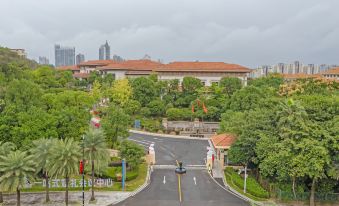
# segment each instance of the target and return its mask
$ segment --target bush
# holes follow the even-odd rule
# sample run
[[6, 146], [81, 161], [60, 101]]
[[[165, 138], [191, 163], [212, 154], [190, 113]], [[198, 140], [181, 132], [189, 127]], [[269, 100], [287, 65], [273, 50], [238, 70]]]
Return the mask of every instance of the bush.
[[162, 129], [162, 126], [160, 121], [156, 119], [142, 119], [141, 121], [141, 125], [146, 131], [153, 132], [157, 132]]
[[166, 115], [169, 120], [190, 120], [192, 117], [192, 113], [190, 109], [184, 108], [181, 109], [177, 108], [170, 108], [166, 111]]
[[[112, 180], [117, 182], [116, 174], [121, 173], [122, 173], [122, 167], [109, 167], [105, 170], [107, 171], [101, 176], [104, 178], [111, 178]], [[136, 179], [138, 177], [139, 173], [137, 169], [136, 170], [128, 171], [127, 169], [126, 174], [126, 181], [130, 181]]]
[[[247, 181], [247, 186], [246, 188], [248, 193], [249, 193], [254, 196], [261, 198], [269, 198], [269, 193], [264, 189], [261, 186], [253, 177], [248, 176]], [[235, 172], [232, 167], [227, 167], [225, 170], [226, 175], [230, 175], [232, 182], [238, 187], [242, 189], [243, 189], [244, 183], [244, 179]]]

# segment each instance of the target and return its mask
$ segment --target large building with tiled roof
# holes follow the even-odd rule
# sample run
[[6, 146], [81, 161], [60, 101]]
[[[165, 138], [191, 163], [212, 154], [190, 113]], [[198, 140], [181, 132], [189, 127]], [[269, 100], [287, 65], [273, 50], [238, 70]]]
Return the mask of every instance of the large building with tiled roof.
[[321, 73], [322, 76], [328, 79], [330, 79], [339, 80], [339, 67], [335, 67], [337, 68], [333, 68]]
[[156, 71], [160, 80], [165, 80], [178, 79], [181, 83], [184, 77], [188, 76], [192, 76], [197, 78], [201, 80], [205, 86], [210, 86], [215, 83], [217, 84], [223, 77], [236, 77], [242, 80], [243, 84], [247, 86], [247, 80], [248, 74], [252, 71], [245, 67], [235, 64], [229, 64], [222, 62], [173, 62], [163, 65], [155, 70]]
[[88, 74], [94, 71], [98, 71], [101, 75], [114, 74], [115, 79], [132, 78], [143, 76], [147, 76], [155, 72], [158, 76], [159, 80], [169, 80], [178, 79], [181, 84], [183, 78], [188, 76], [195, 77], [201, 80], [205, 86], [209, 86], [220, 81], [221, 78], [226, 77], [236, 77], [240, 79], [245, 86], [247, 83], [247, 77], [251, 70], [245, 67], [235, 64], [229, 64], [222, 62], [173, 62], [166, 64], [146, 59], [140, 60], [129, 60], [117, 62], [112, 60], [95, 60], [83, 62], [77, 65], [80, 73], [86, 73]]

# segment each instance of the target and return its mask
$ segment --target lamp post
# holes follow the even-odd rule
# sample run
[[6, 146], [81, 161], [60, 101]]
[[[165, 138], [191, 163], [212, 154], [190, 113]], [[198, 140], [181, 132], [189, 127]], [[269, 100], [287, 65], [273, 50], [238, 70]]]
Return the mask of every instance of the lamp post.
[[84, 168], [85, 170], [84, 165], [85, 165], [84, 162], [84, 134], [82, 137], [82, 144], [83, 142], [82, 147], [82, 163], [83, 167], [82, 172], [82, 205], [85, 206], [85, 197], [84, 188], [85, 190], [84, 185]]
[[245, 169], [244, 182], [244, 191], [243, 189], [244, 193], [246, 193], [246, 188], [247, 184], [246, 186], [247, 176], [247, 164], [245, 165]]

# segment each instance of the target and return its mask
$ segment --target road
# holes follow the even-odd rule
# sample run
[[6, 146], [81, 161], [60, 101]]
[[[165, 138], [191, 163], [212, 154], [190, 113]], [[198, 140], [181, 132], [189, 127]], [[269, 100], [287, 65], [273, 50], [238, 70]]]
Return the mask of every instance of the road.
[[[134, 196], [129, 198], [124, 201], [117, 204], [117, 206], [204, 206], [218, 206], [222, 205], [229, 206], [236, 206], [249, 205], [248, 203], [230, 193], [222, 188], [214, 182], [205, 169], [188, 169], [186, 174], [179, 177], [172, 169], [155, 169], [151, 176], [151, 184], [139, 193]], [[206, 148], [209, 144], [207, 140], [195, 140], [157, 137], [135, 134], [131, 134], [129, 139], [142, 145], [147, 149], [151, 143], [155, 143], [156, 163], [158, 165], [176, 165], [176, 160], [183, 161], [184, 165], [189, 167], [192, 165], [204, 165], [204, 159], [207, 151]]]
[[207, 140], [196, 140], [173, 138], [155, 137], [151, 136], [136, 134], [132, 134], [129, 138], [131, 140], [142, 145], [147, 149], [151, 143], [155, 143], [156, 163], [158, 165], [175, 165], [177, 160], [183, 162], [183, 165], [205, 165], [205, 161], [207, 149], [205, 148], [210, 145]]

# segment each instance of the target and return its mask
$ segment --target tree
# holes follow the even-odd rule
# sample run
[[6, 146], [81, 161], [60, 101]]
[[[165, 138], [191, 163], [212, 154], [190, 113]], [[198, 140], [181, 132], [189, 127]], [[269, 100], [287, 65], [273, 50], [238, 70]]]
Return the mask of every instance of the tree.
[[36, 162], [38, 170], [37, 168], [38, 173], [41, 169], [43, 173], [45, 178], [46, 184], [46, 189], [45, 187], [46, 195], [46, 202], [50, 202], [49, 191], [49, 183], [48, 185], [49, 180], [49, 176], [48, 165], [50, 164], [51, 150], [54, 145], [55, 141], [52, 139], [47, 139], [43, 138], [38, 140], [33, 141], [33, 145], [30, 151], [30, 152], [33, 156], [35, 162]]
[[48, 66], [44, 66], [37, 68], [38, 69], [32, 71], [32, 74], [34, 82], [40, 85], [41, 87], [46, 89], [55, 87], [59, 87], [61, 86], [57, 80], [56, 77], [56, 70]]
[[265, 97], [265, 95], [262, 90], [256, 87], [252, 86], [247, 86], [236, 92], [232, 95], [230, 102], [231, 102], [230, 107], [232, 110], [237, 111], [242, 111], [260, 108], [260, 104], [261, 104]]
[[126, 115], [122, 109], [113, 104], [112, 103], [109, 107], [104, 110], [104, 115], [101, 122], [102, 122], [102, 127], [107, 139], [111, 144], [113, 146], [119, 138], [124, 138], [128, 136], [128, 128], [130, 125], [130, 118], [127, 114]]
[[[94, 129], [90, 128], [88, 132], [86, 134], [84, 138], [84, 147], [86, 158], [91, 164], [91, 173], [92, 183], [94, 183], [95, 163], [96, 162], [102, 162], [106, 164], [104, 165], [108, 165], [109, 155], [109, 153], [107, 149], [106, 142], [104, 134], [101, 130], [97, 129]], [[90, 201], [94, 201], [95, 200], [94, 191], [94, 184], [92, 184], [92, 192], [91, 196]]]
[[132, 80], [131, 81], [131, 85], [133, 89], [133, 95], [134, 99], [140, 102], [142, 106], [145, 106], [156, 97], [157, 93], [156, 87], [155, 86], [155, 82], [154, 82], [148, 78], [144, 77], [139, 77]]
[[88, 127], [88, 123], [91, 117], [90, 112], [89, 112], [95, 102], [91, 96], [87, 92], [66, 90], [56, 94], [49, 93], [42, 96], [44, 106], [47, 110], [47, 112], [53, 116], [56, 122], [56, 130], [60, 139], [71, 138], [80, 139], [81, 135], [87, 131]]
[[147, 106], [148, 107], [150, 111], [152, 116], [160, 116], [164, 114], [165, 112], [165, 103], [164, 105], [163, 101], [159, 100], [154, 100], [150, 102]]
[[0, 157], [0, 172], [3, 174], [0, 178], [0, 186], [3, 190], [8, 191], [16, 191], [17, 195], [17, 206], [20, 206], [20, 191], [27, 183], [27, 181], [31, 181], [34, 179], [35, 167], [35, 163], [33, 160], [32, 156], [28, 155], [24, 152], [18, 150], [16, 151], [11, 151], [6, 155]]
[[123, 107], [129, 102], [131, 97], [132, 97], [133, 92], [132, 88], [129, 83], [128, 79], [123, 79], [119, 80], [116, 80], [113, 85], [111, 90], [111, 94], [112, 102]]
[[48, 163], [47, 168], [49, 168], [49, 172], [51, 177], [64, 177], [66, 186], [65, 199], [66, 206], [68, 206], [68, 192], [69, 188], [68, 188], [70, 176], [74, 175], [79, 174], [79, 161], [81, 157], [80, 147], [78, 142], [74, 141], [72, 138], [68, 138], [68, 139], [56, 141], [51, 150], [50, 160]]
[[[0, 140], [0, 158], [8, 154], [9, 152], [14, 151], [15, 147], [15, 145], [13, 143], [9, 142], [1, 142]], [[2, 188], [0, 188], [0, 203], [3, 203], [3, 199]], [[1, 177], [1, 172], [0, 175]]]
[[141, 146], [133, 142], [126, 140], [124, 141], [122, 141], [120, 145], [120, 152], [121, 158], [125, 158], [128, 163], [130, 168], [133, 169], [137, 168], [137, 167], [141, 162], [144, 155], [144, 148]]
[[19, 111], [27, 111], [29, 107], [34, 106], [39, 106], [41, 105], [41, 101], [42, 91], [39, 85], [27, 80], [14, 80], [8, 84], [5, 95], [5, 99], [6, 105], [10, 105], [10, 104], [14, 105], [18, 112]]
[[186, 94], [196, 94], [198, 89], [199, 89], [204, 86], [200, 79], [198, 79], [194, 77], [184, 77], [183, 80], [182, 85], [183, 93]]
[[296, 147], [299, 151], [296, 157], [295, 156], [296, 165], [299, 165], [300, 170], [299, 175], [309, 177], [312, 181], [311, 185], [310, 206], [315, 206], [314, 198], [316, 187], [316, 182], [321, 178], [325, 177], [325, 169], [330, 163], [329, 151], [325, 148], [321, 142], [313, 139], [304, 138]]
[[242, 88], [242, 84], [240, 79], [236, 77], [223, 77], [220, 81], [219, 86], [223, 88], [224, 92], [230, 97], [234, 94], [233, 93]]
[[101, 85], [99, 81], [96, 79], [93, 84], [92, 87], [91, 92], [90, 90], [90, 94], [95, 101], [98, 102], [102, 97], [101, 89]]
[[283, 79], [282, 75], [276, 74], [269, 74], [267, 77], [263, 77], [255, 79], [249, 82], [249, 85], [262, 88], [266, 87], [270, 87], [276, 89], [274, 90], [278, 90], [281, 84], [282, 85], [284, 83], [284, 79]]
[[132, 99], [130, 100], [124, 104], [123, 110], [124, 110], [126, 114], [133, 115], [139, 112], [140, 112], [141, 106], [141, 104], [137, 101]]

